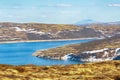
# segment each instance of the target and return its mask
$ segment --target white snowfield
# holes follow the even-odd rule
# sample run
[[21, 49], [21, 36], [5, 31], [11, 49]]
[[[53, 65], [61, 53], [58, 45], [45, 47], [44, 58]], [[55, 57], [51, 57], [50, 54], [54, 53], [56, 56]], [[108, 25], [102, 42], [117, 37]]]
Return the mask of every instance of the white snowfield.
[[43, 34], [47, 34], [46, 33], [41, 31], [37, 31], [33, 29], [28, 29], [17, 27], [11, 27], [15, 29], [15, 31], [19, 32], [23, 31], [27, 33], [31, 33], [43, 35]]
[[13, 28], [17, 31], [19, 32], [20, 31], [26, 31], [26, 29], [22, 29], [18, 27], [11, 27]]
[[82, 53], [91, 54], [95, 53], [102, 52], [106, 50], [108, 50], [108, 48], [104, 48], [104, 49], [97, 50], [89, 51], [82, 52]]
[[74, 53], [71, 53], [66, 55], [60, 58], [63, 60], [67, 60], [71, 58], [70, 54], [71, 55]]

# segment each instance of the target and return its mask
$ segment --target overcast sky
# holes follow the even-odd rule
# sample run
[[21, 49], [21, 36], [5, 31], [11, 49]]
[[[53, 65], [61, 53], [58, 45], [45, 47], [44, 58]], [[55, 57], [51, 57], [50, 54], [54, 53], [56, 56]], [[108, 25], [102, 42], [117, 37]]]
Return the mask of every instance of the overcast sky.
[[85, 19], [92, 19], [98, 21], [105, 22], [109, 22], [120, 21], [120, 0], [0, 0], [0, 22], [32, 22], [49, 23], [66, 24], [72, 24]]

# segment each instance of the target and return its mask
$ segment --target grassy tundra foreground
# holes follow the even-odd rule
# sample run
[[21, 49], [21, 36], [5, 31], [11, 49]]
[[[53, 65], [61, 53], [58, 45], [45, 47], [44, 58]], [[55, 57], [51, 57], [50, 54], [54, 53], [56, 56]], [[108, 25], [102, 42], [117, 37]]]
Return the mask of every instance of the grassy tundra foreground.
[[0, 66], [0, 80], [120, 80], [120, 61], [110, 61], [108, 62], [91, 63], [87, 64], [73, 65], [62, 66], [64, 65], [58, 66], [36, 66], [32, 65], [20, 66], [1, 65]]

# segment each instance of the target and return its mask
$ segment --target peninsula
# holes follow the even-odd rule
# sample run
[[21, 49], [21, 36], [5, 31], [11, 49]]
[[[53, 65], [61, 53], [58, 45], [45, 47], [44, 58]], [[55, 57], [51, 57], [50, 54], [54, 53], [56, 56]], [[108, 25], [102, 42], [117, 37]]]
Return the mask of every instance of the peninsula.
[[45, 58], [52, 59], [68, 60], [82, 61], [85, 62], [96, 62], [110, 60], [116, 60], [118, 56], [119, 58], [120, 56], [120, 35], [115, 35], [117, 36], [114, 36], [110, 38], [99, 40], [94, 41], [85, 43], [77, 44], [68, 45], [61, 47], [54, 48], [46, 50], [42, 50], [36, 51], [33, 55], [33, 56]]

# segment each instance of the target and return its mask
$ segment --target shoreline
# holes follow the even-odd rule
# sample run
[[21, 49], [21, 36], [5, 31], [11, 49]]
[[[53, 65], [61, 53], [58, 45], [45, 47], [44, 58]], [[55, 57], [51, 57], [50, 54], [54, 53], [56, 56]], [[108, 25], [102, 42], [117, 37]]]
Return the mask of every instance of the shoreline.
[[93, 39], [103, 39], [101, 38], [96, 37], [92, 37], [90, 38], [80, 38], [68, 39], [57, 39], [45, 40], [27, 40], [15, 41], [6, 41], [0, 42], [0, 44], [5, 44], [12, 43], [16, 43], [29, 42], [50, 42], [61, 41], [65, 41], [76, 40], [80, 40]]

